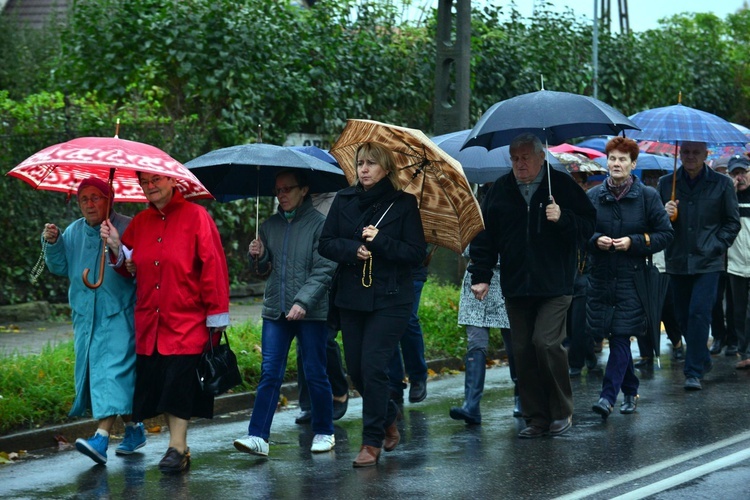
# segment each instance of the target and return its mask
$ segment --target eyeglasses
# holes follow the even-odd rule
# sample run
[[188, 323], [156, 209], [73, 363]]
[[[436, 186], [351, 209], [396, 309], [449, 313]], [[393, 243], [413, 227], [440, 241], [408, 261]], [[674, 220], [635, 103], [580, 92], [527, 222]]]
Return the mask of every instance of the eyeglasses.
[[295, 186], [291, 186], [274, 188], [273, 193], [276, 197], [280, 194], [287, 194], [293, 190], [299, 187], [299, 185], [293, 185]]
[[145, 179], [140, 180], [139, 183], [144, 188], [148, 186], [149, 184], [153, 184], [155, 186], [161, 182], [164, 178], [164, 177], [159, 176], [155, 176], [147, 180]]
[[79, 198], [79, 203], [83, 205], [87, 205], [89, 202], [93, 202], [95, 204], [102, 200], [106, 198], [95, 195], [94, 195], [90, 197], [85, 197]]

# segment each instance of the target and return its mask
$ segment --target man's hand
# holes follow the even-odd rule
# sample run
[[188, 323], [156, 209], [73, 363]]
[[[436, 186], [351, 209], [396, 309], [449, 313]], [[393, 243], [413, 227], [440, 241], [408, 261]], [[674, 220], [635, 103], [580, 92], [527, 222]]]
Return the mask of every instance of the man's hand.
[[489, 283], [479, 283], [477, 284], [471, 285], [471, 289], [476, 299], [481, 301], [487, 296], [489, 289]]
[[254, 260], [258, 260], [264, 256], [265, 250], [263, 243], [260, 239], [254, 239], [249, 246], [249, 254]]
[[561, 214], [561, 210], [560, 206], [555, 203], [554, 197], [550, 196], [550, 203], [546, 207], [546, 215], [547, 219], [551, 222], [558, 222], [560, 218]]
[[679, 200], [673, 200], [675, 201], [669, 200], [665, 205], [665, 209], [670, 218], [676, 216], [678, 209]]

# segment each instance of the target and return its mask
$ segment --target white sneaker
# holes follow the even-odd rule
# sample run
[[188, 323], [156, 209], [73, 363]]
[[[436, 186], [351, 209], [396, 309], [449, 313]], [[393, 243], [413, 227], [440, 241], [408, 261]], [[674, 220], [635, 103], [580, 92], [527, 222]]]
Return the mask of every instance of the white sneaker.
[[249, 436], [235, 440], [234, 445], [236, 449], [242, 452], [248, 453], [261, 456], [268, 456], [269, 448], [268, 443], [261, 438], [256, 436]]
[[318, 453], [324, 452], [331, 451], [335, 444], [335, 439], [334, 435], [316, 434], [313, 439], [311, 448], [311, 452]]

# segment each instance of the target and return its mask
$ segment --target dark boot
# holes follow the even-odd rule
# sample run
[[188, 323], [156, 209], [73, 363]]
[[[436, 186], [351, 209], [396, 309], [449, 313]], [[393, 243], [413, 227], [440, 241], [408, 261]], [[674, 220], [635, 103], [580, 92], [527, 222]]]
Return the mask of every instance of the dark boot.
[[486, 365], [486, 354], [480, 350], [474, 350], [466, 354], [465, 363], [466, 367], [465, 372], [465, 400], [462, 407], [452, 407], [449, 413], [451, 418], [457, 420], [464, 420], [467, 424], [474, 425], [481, 424], [480, 403], [482, 396], [485, 379]]

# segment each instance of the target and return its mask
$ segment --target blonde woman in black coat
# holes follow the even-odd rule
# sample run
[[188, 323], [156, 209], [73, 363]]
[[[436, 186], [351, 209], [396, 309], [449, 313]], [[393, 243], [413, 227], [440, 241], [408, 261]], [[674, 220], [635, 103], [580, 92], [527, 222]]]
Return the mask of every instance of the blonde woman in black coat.
[[393, 154], [389, 149], [378, 143], [366, 143], [358, 148], [355, 159], [357, 175], [356, 183], [336, 194], [319, 241], [319, 255], [339, 263], [334, 289], [334, 303], [339, 313], [347, 370], [356, 388], [363, 398], [363, 429], [361, 449], [353, 465], [357, 467], [373, 466], [378, 462], [382, 447], [386, 452], [394, 450], [400, 439], [396, 423], [398, 408], [390, 399], [387, 367], [395, 348], [406, 328], [412, 308], [414, 298], [411, 269], [423, 261], [426, 250], [423, 229], [415, 196], [402, 191]]
[[622, 137], [615, 137], [605, 146], [609, 175], [606, 182], [588, 191], [588, 195], [597, 212], [595, 231], [588, 244], [592, 264], [587, 294], [587, 326], [592, 336], [609, 337], [610, 351], [599, 400], [591, 409], [606, 419], [611, 413], [619, 392], [623, 391], [624, 399], [619, 413], [630, 414], [636, 411], [639, 381], [635, 373], [630, 346], [630, 336], [643, 336], [646, 332], [645, 312], [634, 286], [635, 274], [642, 271], [647, 256], [665, 249], [673, 239], [674, 233], [667, 214], [656, 190], [643, 184], [632, 174], [639, 152], [636, 141]]

